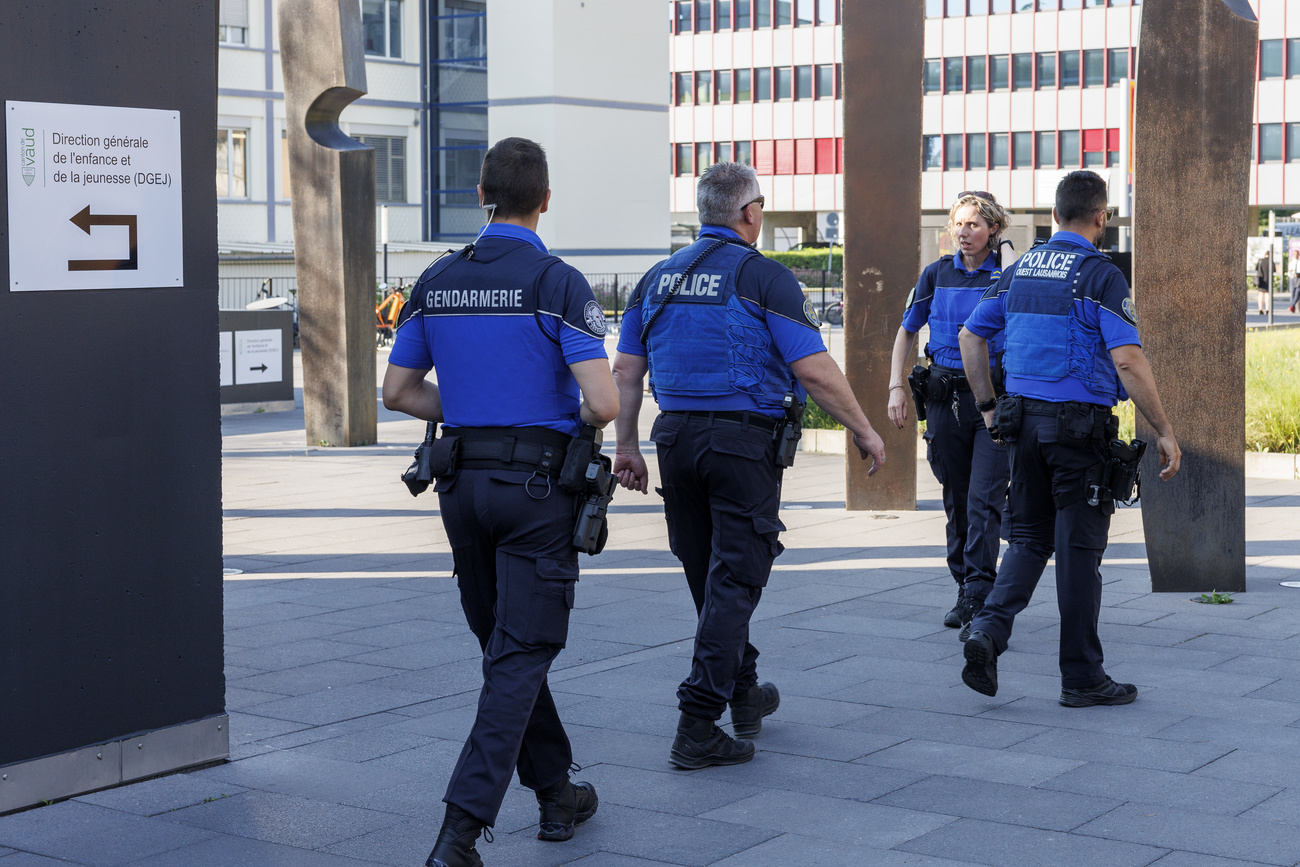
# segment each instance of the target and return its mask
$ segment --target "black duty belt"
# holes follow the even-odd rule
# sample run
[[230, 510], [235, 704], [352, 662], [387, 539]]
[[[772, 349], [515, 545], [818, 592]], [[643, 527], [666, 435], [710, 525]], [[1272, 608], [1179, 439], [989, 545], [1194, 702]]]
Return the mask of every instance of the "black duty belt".
[[559, 476], [572, 437], [549, 428], [535, 427], [514, 428], [444, 428], [444, 435], [458, 437], [460, 441], [458, 466], [462, 469], [499, 469], [516, 471], [539, 472], [552, 477]]
[[781, 420], [759, 413], [747, 411], [664, 411], [664, 415], [681, 418], [686, 422], [693, 420], [712, 422], [718, 422], [748, 426], [770, 433], [776, 429]]
[[931, 363], [930, 368], [932, 374], [947, 378], [952, 388], [959, 391], [969, 391], [969, 385], [963, 369], [954, 369]]
[[1059, 415], [1064, 407], [1071, 405], [1083, 407], [1096, 413], [1110, 414], [1110, 408], [1105, 406], [1076, 401], [1064, 402], [1055, 402], [1021, 397], [1024, 415], [1053, 416]]

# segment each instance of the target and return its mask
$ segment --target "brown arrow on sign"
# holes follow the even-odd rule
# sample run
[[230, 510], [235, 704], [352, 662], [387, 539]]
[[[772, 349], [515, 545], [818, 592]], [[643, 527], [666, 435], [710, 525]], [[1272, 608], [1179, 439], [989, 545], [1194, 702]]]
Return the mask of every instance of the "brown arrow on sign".
[[128, 227], [129, 239], [129, 257], [125, 259], [85, 260], [68, 260], [68, 271], [138, 270], [137, 235], [137, 215], [91, 215], [89, 205], [69, 219], [87, 234], [91, 234], [91, 227], [97, 225], [120, 225]]

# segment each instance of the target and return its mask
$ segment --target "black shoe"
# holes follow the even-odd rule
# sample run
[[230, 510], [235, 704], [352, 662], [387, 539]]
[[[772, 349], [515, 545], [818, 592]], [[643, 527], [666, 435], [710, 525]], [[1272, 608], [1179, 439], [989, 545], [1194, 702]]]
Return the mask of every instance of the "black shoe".
[[458, 807], [448, 804], [444, 821], [434, 847], [427, 860], [425, 867], [482, 867], [482, 861], [475, 848], [475, 842], [484, 827], [482, 822]]
[[944, 626], [952, 628], [957, 628], [962, 625], [961, 614], [962, 604], [964, 600], [963, 590], [959, 585], [957, 602], [954, 606], [944, 617], [943, 622]]
[[598, 799], [594, 786], [588, 782], [571, 783], [567, 776], [560, 782], [548, 789], [536, 791], [540, 814], [538, 839], [549, 841], [567, 841], [573, 837], [575, 825], [587, 821], [598, 809]]
[[964, 646], [964, 656], [967, 661], [961, 675], [964, 683], [975, 691], [988, 696], [997, 695], [997, 667], [996, 663], [997, 653], [992, 639], [981, 630], [975, 630], [969, 636]]
[[1062, 688], [1059, 704], [1068, 707], [1111, 706], [1132, 703], [1136, 698], [1138, 691], [1136, 685], [1117, 683], [1108, 676], [1100, 685], [1083, 689]]
[[780, 701], [779, 691], [773, 683], [754, 684], [744, 691], [734, 691], [730, 705], [733, 730], [737, 736], [747, 738], [758, 735], [762, 727], [762, 718], [772, 714], [779, 707]]
[[678, 726], [677, 733], [670, 752], [670, 761], [675, 767], [683, 769], [697, 769], [715, 765], [733, 765], [750, 761], [754, 755], [754, 745], [751, 741], [734, 739], [722, 730], [711, 720], [691, 716], [683, 712]]
[[984, 606], [984, 601], [976, 599], [966, 598], [962, 600], [961, 610], [962, 626], [958, 635], [959, 641], [964, 642], [968, 640], [972, 630], [972, 625], [974, 617], [979, 614]]

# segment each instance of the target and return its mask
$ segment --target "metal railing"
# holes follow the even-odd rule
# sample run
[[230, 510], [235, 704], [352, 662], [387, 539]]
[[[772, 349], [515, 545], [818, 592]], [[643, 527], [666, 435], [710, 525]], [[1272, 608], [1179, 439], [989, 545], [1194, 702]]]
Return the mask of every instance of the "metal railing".
[[219, 309], [244, 309], [247, 304], [261, 297], [284, 297], [293, 300], [296, 293], [297, 285], [296, 277], [280, 277], [268, 278], [246, 277], [219, 278]]
[[639, 273], [589, 273], [584, 275], [593, 290], [597, 301], [615, 326], [619, 324], [628, 298], [643, 275]]

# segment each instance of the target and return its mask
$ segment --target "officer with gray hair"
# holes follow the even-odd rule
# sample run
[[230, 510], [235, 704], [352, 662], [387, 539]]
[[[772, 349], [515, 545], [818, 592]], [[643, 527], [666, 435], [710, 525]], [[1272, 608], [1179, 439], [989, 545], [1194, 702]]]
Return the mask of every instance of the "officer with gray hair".
[[818, 315], [788, 268], [759, 254], [753, 247], [761, 232], [764, 200], [752, 167], [722, 162], [705, 170], [698, 183], [697, 204], [702, 225], [698, 240], [649, 270], [628, 300], [613, 370], [620, 397], [614, 470], [624, 488], [648, 492], [648, 468], [639, 449], [638, 421], [646, 373], [661, 411], [650, 432], [657, 449], [670, 546], [683, 565], [698, 617], [691, 671], [677, 691], [681, 716], [669, 758], [674, 766], [689, 769], [746, 762], [754, 756], [753, 742], [733, 738], [716, 725], [729, 704], [734, 734], [744, 739], [759, 734], [763, 718], [777, 709], [780, 697], [775, 685], [757, 681], [757, 651], [749, 641], [749, 623], [781, 546], [777, 536], [784, 528], [778, 516], [782, 470], [792, 459], [802, 405], [808, 395], [849, 430], [862, 459], [872, 459], [871, 475], [885, 463], [884, 446], [860, 408], [844, 376], [821, 342]]

